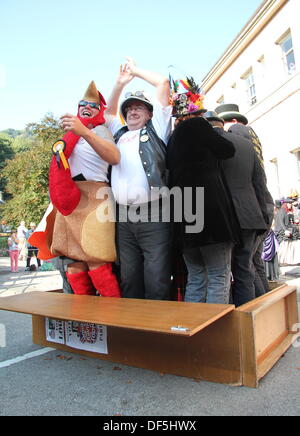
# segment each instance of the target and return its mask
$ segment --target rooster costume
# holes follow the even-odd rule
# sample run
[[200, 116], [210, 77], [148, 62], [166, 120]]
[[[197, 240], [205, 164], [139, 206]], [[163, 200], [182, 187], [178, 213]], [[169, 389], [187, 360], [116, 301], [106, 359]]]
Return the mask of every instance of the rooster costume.
[[[54, 144], [53, 149], [54, 155], [51, 162], [49, 176], [49, 190], [51, 203], [42, 221], [30, 239], [31, 243], [39, 249], [39, 258], [44, 260], [59, 256], [65, 256], [77, 262], [84, 262], [88, 265], [94, 265], [98, 267], [71, 274], [67, 273], [68, 280], [75, 294], [86, 295], [93, 295], [97, 294], [107, 297], [120, 297], [120, 289], [116, 278], [112, 271], [112, 263], [116, 260], [115, 237], [115, 225], [114, 220], [100, 217], [101, 210], [106, 211], [108, 207], [113, 211], [113, 200], [108, 187], [108, 180], [107, 176], [109, 164], [102, 159], [84, 138], [69, 131], [63, 138]], [[105, 125], [104, 112], [106, 103], [103, 97], [97, 89], [95, 83], [91, 82], [86, 92], [82, 103], [86, 105], [92, 102], [99, 110], [95, 116], [80, 117], [79, 109], [77, 116], [83, 125], [93, 129], [94, 133], [107, 141], [114, 142], [109, 132]]]

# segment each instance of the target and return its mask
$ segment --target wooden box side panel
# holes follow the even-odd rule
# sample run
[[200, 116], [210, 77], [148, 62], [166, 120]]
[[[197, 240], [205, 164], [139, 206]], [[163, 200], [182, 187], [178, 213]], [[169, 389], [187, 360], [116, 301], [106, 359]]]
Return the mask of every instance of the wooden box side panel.
[[276, 363], [292, 344], [293, 339], [295, 332], [295, 326], [298, 322], [298, 317], [297, 294], [296, 289], [293, 290], [282, 287], [278, 293], [274, 292], [269, 295], [267, 294], [262, 298], [255, 301], [242, 309], [239, 309], [235, 312], [239, 313], [242, 343], [242, 351], [243, 384], [250, 387], [257, 387], [259, 381]]
[[60, 350], [73, 352], [91, 357], [164, 373], [204, 380], [219, 383], [234, 385], [242, 385], [241, 357], [239, 327], [239, 318], [232, 312], [200, 332], [191, 337], [172, 336], [165, 334], [154, 333], [113, 327], [108, 327], [108, 354], [99, 354], [78, 350], [62, 345], [47, 342], [45, 336], [45, 317], [33, 316], [33, 339], [34, 343], [44, 346], [56, 348]]
[[265, 357], [276, 345], [280, 343], [288, 336], [289, 332], [287, 320], [286, 305], [286, 300], [282, 299], [265, 310], [257, 314], [254, 318], [255, 339], [256, 347], [256, 356], [258, 364], [263, 361]]
[[241, 344], [241, 352], [243, 380], [243, 385], [254, 388], [258, 387], [256, 350], [255, 335], [253, 315], [250, 313], [240, 312], [236, 311], [239, 317], [240, 324]]

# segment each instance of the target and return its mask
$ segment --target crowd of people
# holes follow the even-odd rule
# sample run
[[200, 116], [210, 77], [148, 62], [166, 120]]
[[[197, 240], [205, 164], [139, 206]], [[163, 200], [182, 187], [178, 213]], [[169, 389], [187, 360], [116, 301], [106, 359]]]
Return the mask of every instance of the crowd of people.
[[17, 273], [19, 266], [19, 260], [26, 261], [26, 270], [29, 271], [31, 266], [31, 262], [34, 257], [37, 263], [37, 268], [41, 267], [41, 260], [37, 257], [38, 249], [30, 244], [29, 240], [30, 236], [34, 233], [36, 227], [35, 223], [31, 222], [29, 226], [29, 230], [25, 225], [25, 221], [21, 221], [21, 222], [17, 229], [12, 229], [8, 238], [8, 249], [10, 260], [11, 272]]
[[[260, 141], [236, 104], [223, 104], [212, 110], [205, 109], [203, 96], [192, 76], [178, 81], [138, 67], [130, 57], [121, 67], [115, 85], [107, 103], [93, 81], [79, 102], [77, 115], [66, 114], [61, 118], [65, 136], [54, 144], [49, 183], [51, 203], [41, 223], [29, 242], [38, 247], [40, 259], [58, 258], [67, 291], [82, 295], [99, 295], [105, 297], [139, 298], [165, 300], [177, 297], [189, 302], [197, 302], [241, 305], [269, 291], [265, 265], [268, 261], [266, 241], [271, 238], [274, 209], [273, 200], [268, 190]], [[127, 93], [119, 106], [119, 101], [124, 89], [134, 78], [139, 78], [156, 88], [156, 97], [153, 102], [141, 91]], [[103, 218], [112, 204], [113, 220]]]

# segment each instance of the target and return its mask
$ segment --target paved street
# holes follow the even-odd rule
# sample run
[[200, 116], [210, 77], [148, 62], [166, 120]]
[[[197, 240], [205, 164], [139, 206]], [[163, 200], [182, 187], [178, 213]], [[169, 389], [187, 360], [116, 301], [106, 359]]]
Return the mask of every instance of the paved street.
[[36, 271], [38, 272], [25, 271], [26, 261], [19, 261], [19, 273], [10, 273], [9, 258], [0, 258], [0, 296], [5, 296], [16, 295], [20, 293], [61, 289], [62, 285], [62, 280], [58, 271]]
[[[0, 416], [14, 415], [41, 416], [81, 415], [116, 416], [179, 416], [274, 415], [300, 416], [300, 347], [291, 347], [266, 377], [261, 381], [258, 390], [244, 387], [234, 387], [168, 375], [90, 358], [84, 358], [79, 355], [42, 348], [31, 343], [31, 316], [20, 314], [0, 311], [0, 335], [4, 328], [6, 346], [0, 342]], [[38, 290], [44, 291], [61, 288], [61, 279], [57, 271], [41, 272], [25, 272], [25, 263], [21, 263], [20, 274], [9, 273], [9, 258], [0, 258], [0, 297]], [[300, 291], [300, 267], [284, 267], [281, 273], [299, 274], [299, 276], [281, 276], [290, 284], [295, 284]]]

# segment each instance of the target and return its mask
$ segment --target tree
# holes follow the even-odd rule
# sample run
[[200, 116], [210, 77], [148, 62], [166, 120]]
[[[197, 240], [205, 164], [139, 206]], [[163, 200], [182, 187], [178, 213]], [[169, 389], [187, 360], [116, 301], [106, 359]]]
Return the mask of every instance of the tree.
[[11, 128], [4, 130], [0, 132], [1, 133], [3, 133], [7, 135], [12, 138], [14, 138], [20, 135], [21, 133], [22, 135], [22, 131], [13, 129]]
[[[12, 146], [12, 139], [6, 134], [1, 133], [0, 136], [0, 172], [1, 174], [3, 169], [6, 165], [8, 160], [12, 159], [14, 155], [14, 152]], [[0, 182], [0, 191], [4, 192], [5, 190], [6, 183], [6, 179], [1, 177]], [[4, 198], [6, 197], [4, 194]]]
[[22, 220], [25, 220], [27, 224], [31, 221], [39, 222], [43, 215], [49, 203], [48, 186], [48, 177], [49, 167], [52, 155], [51, 145], [58, 139], [62, 137], [64, 133], [57, 121], [52, 114], [47, 114], [40, 123], [32, 123], [28, 126], [28, 130], [35, 140], [35, 141], [30, 149], [16, 155], [13, 161], [8, 162], [2, 172], [1, 178], [5, 178], [7, 182], [6, 191], [11, 195], [11, 199], [4, 204], [1, 208], [1, 212], [2, 219], [15, 226]]
[[12, 144], [13, 151], [17, 154], [17, 153], [21, 153], [30, 150], [33, 146], [37, 145], [38, 139], [33, 135], [26, 130], [14, 138]]

